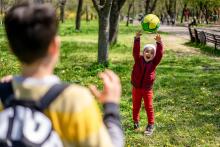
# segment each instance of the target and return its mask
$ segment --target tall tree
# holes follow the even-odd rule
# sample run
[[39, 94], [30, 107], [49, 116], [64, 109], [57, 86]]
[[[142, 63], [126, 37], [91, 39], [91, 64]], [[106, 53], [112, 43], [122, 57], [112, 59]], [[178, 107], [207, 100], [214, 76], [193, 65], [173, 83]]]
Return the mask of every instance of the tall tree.
[[106, 63], [108, 61], [108, 57], [109, 41], [109, 28], [110, 12], [112, 5], [112, 1], [114, 0], [99, 0], [99, 4], [97, 1], [97, 0], [92, 0], [94, 6], [98, 14], [99, 20], [99, 26], [98, 49], [98, 62], [101, 63]]
[[64, 20], [64, 19], [65, 13], [64, 15], [65, 11], [64, 12], [65, 8], [66, 0], [59, 0], [60, 8], [60, 20], [63, 24]]
[[4, 14], [3, 13], [3, 0], [0, 0], [0, 15]]
[[166, 5], [167, 14], [169, 15], [171, 23], [174, 24], [175, 24], [176, 18], [176, 0], [166, 0], [165, 6]]
[[127, 15], [127, 21], [126, 26], [129, 26], [130, 20], [130, 12], [133, 5], [133, 3], [129, 3]]
[[90, 21], [89, 14], [90, 10], [90, 6], [87, 4], [85, 9], [87, 10], [85, 10], [86, 14], [86, 20], [87, 22]]
[[110, 14], [110, 20], [109, 35], [109, 40], [110, 44], [115, 44], [117, 41], [118, 31], [119, 25], [119, 21], [120, 13], [121, 9], [124, 4], [126, 0], [113, 0], [112, 6]]
[[156, 4], [158, 0], [145, 0], [145, 14], [147, 14], [151, 13], [155, 10]]
[[76, 28], [74, 29], [79, 30], [80, 30], [81, 24], [82, 8], [83, 6], [83, 0], [78, 0], [78, 5], [77, 9], [76, 22], [75, 21]]

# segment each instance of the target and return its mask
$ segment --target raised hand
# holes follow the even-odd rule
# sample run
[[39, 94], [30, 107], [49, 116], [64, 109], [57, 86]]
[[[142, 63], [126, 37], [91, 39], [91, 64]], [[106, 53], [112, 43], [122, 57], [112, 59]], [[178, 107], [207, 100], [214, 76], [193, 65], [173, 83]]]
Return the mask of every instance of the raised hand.
[[154, 39], [157, 40], [155, 41], [161, 43], [161, 37], [158, 33]]
[[105, 70], [105, 71], [99, 74], [99, 76], [102, 80], [104, 84], [103, 90], [101, 91], [98, 90], [96, 86], [92, 85], [89, 88], [92, 93], [98, 100], [100, 102], [103, 104], [106, 103], [114, 103], [119, 104], [121, 95], [121, 85], [119, 77], [112, 71], [110, 70]]
[[137, 31], [136, 34], [135, 38], [136, 36], [136, 38], [140, 38], [141, 34], [142, 35], [141, 31]]

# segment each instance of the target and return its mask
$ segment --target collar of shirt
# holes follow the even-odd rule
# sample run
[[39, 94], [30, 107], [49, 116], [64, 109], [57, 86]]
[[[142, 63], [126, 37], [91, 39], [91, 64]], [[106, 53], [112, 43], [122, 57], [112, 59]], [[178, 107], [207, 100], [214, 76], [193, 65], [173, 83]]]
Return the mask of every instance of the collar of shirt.
[[13, 81], [14, 79], [16, 83], [22, 83], [24, 85], [32, 85], [30, 86], [37, 85], [35, 86], [40, 85], [46, 85], [48, 86], [56, 84], [61, 82], [58, 76], [54, 75], [49, 75], [51, 76], [46, 76], [42, 78], [39, 79], [39, 78], [28, 77], [18, 76], [13, 77]]

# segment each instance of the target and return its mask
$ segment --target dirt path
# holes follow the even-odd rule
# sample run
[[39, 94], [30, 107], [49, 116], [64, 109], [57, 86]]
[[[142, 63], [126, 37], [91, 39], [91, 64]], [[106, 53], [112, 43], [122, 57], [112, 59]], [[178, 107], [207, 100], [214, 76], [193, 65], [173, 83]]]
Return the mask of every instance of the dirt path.
[[180, 37], [186, 39], [190, 40], [188, 39], [190, 39], [189, 32], [187, 27], [172, 26], [166, 26], [162, 25], [159, 30], [159, 31], [166, 32], [175, 36]]
[[193, 54], [197, 54], [201, 52], [198, 49], [184, 45], [185, 43], [190, 41], [189, 33], [188, 32], [188, 28], [184, 27], [172, 26], [161, 26], [160, 29], [160, 31], [169, 33], [170, 34], [163, 38], [164, 40], [165, 43], [166, 41], [165, 47], [174, 51], [178, 53], [179, 54], [186, 54], [184, 55]]
[[[184, 44], [190, 41], [189, 33], [188, 32], [188, 28], [186, 27], [181, 27], [173, 26], [175, 27], [169, 26], [161, 26], [160, 31], [169, 33], [170, 34], [163, 38], [164, 42], [166, 42], [165, 47], [168, 49], [172, 50], [176, 52], [177, 56], [184, 56], [196, 54], [194, 55], [203, 54], [205, 53], [200, 50], [200, 49], [193, 47], [187, 46]], [[206, 55], [209, 57], [220, 61], [220, 57], [213, 56], [209, 55]]]

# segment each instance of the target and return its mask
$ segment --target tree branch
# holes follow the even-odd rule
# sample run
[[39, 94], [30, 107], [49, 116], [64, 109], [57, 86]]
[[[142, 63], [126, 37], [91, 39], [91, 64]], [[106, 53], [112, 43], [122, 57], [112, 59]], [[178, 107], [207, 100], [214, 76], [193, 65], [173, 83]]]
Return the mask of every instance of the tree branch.
[[150, 10], [150, 14], [151, 13], [154, 11], [156, 6], [157, 0], [154, 0]]
[[109, 12], [112, 6], [112, 4], [113, 0], [105, 0], [105, 4], [103, 8], [103, 12], [104, 11], [103, 13], [107, 13]]
[[145, 14], [149, 13], [150, 1], [151, 0], [146, 0], [145, 3]]
[[118, 0], [119, 11], [120, 9], [121, 11], [121, 9], [124, 4], [126, 0]]
[[94, 6], [97, 12], [99, 13], [102, 8], [104, 8], [104, 6], [105, 4], [101, 6], [101, 5], [98, 4], [97, 0], [92, 0]]

